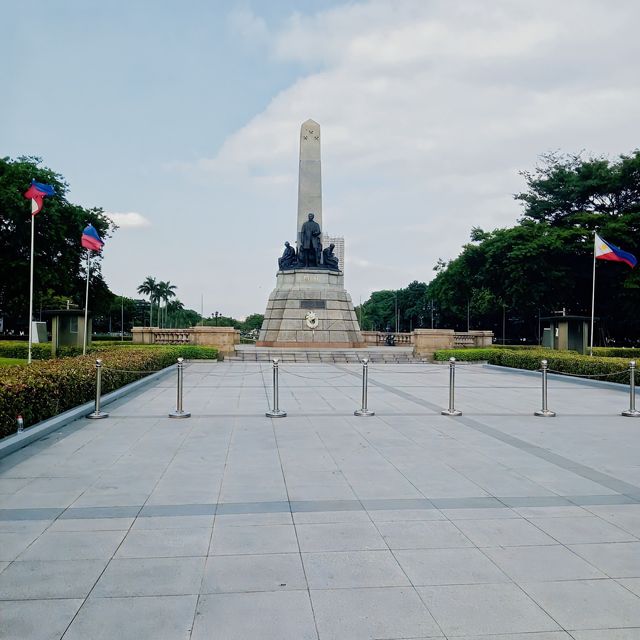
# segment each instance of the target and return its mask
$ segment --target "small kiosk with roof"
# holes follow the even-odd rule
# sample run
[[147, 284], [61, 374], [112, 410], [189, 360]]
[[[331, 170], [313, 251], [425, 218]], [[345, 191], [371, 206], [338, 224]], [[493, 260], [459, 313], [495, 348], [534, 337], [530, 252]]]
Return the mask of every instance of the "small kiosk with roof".
[[589, 325], [591, 318], [587, 316], [569, 315], [542, 317], [541, 321], [550, 324], [543, 329], [542, 346], [558, 350], [571, 350], [583, 354], [588, 353], [589, 335]]

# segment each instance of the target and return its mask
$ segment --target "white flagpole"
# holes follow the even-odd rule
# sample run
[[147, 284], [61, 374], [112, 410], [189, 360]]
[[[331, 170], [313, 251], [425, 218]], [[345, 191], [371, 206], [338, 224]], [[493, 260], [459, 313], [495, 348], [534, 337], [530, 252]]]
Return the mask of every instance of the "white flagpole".
[[594, 239], [593, 262], [593, 268], [592, 291], [592, 298], [591, 321], [590, 351], [590, 356], [593, 356], [594, 327], [594, 316], [595, 294], [595, 286], [596, 264], [596, 232], [594, 232]]
[[34, 276], [34, 240], [35, 234], [34, 230], [35, 224], [35, 216], [33, 212], [33, 199], [32, 201], [31, 232], [30, 266], [30, 289], [29, 310], [28, 323], [29, 321], [28, 332], [28, 338], [29, 342], [28, 347], [28, 364], [31, 364], [32, 360], [32, 346], [33, 336], [32, 332], [33, 302]]
[[87, 274], [86, 283], [85, 308], [84, 324], [83, 349], [83, 355], [86, 355], [87, 344], [88, 324], [88, 305], [89, 283], [90, 264], [90, 260], [91, 250], [87, 248], [87, 263], [86, 270]]

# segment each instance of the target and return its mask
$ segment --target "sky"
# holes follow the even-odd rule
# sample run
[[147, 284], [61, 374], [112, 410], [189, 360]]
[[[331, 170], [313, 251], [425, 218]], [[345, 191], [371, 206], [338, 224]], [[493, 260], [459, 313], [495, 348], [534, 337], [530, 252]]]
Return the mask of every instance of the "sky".
[[638, 149], [640, 90], [640, 3], [633, 0], [377, 0], [351, 2], [322, 0], [56, 0], [0, 0], [0, 157], [37, 156], [69, 182], [68, 200], [86, 207], [102, 207], [120, 226], [104, 247], [103, 275], [113, 293], [137, 298], [136, 288], [148, 275], [177, 285], [177, 296], [189, 308], [238, 317], [264, 312], [285, 240], [295, 241], [299, 131], [302, 123], [312, 117], [322, 128], [323, 232], [345, 237], [345, 284], [356, 305], [374, 290], [402, 288], [414, 280], [431, 281], [437, 261], [456, 258], [474, 226], [489, 230], [515, 224], [523, 212], [512, 196], [526, 188], [520, 172], [534, 170], [546, 152], [615, 156]]

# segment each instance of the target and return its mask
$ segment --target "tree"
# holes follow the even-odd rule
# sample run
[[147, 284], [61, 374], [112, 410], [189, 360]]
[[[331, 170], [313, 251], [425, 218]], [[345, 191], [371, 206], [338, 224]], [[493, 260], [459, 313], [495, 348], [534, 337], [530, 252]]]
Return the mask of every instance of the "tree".
[[[79, 241], [84, 227], [90, 222], [102, 237], [108, 237], [116, 228], [100, 208], [87, 209], [69, 202], [66, 198], [69, 186], [61, 175], [41, 165], [41, 159], [34, 157], [21, 157], [15, 160], [5, 157], [0, 160], [0, 311], [5, 318], [5, 326], [13, 328], [27, 326], [29, 287], [31, 215], [29, 201], [23, 197], [32, 179], [54, 186], [55, 195], [46, 198], [43, 210], [35, 218], [34, 300], [36, 308], [40, 297], [65, 296], [80, 306], [84, 306], [84, 252]], [[92, 260], [89, 306], [93, 313], [104, 313], [110, 303], [112, 295], [104, 282], [101, 272], [101, 254], [97, 253]]]
[[256, 330], [260, 330], [262, 326], [264, 319], [264, 315], [262, 314], [256, 313], [248, 315], [245, 319], [241, 324], [241, 330], [246, 333]]
[[175, 291], [178, 286], [170, 284], [170, 281], [161, 281], [157, 283], [155, 296], [158, 304], [159, 327], [163, 326], [161, 311], [162, 310], [161, 303], [165, 302], [165, 316], [166, 314], [166, 305], [169, 299], [176, 296]]
[[[537, 334], [538, 318], [564, 308], [571, 313], [590, 315], [593, 254], [593, 232], [597, 229], [600, 235], [637, 255], [640, 245], [640, 150], [630, 155], [622, 155], [615, 161], [554, 154], [542, 157], [542, 164], [536, 171], [522, 174], [528, 188], [514, 197], [524, 206], [523, 216], [515, 227], [488, 232], [473, 228], [470, 243], [464, 246], [459, 257], [437, 268], [438, 273], [429, 285], [427, 294], [441, 306], [447, 326], [462, 328], [468, 310], [476, 326], [501, 333], [503, 307], [508, 310], [512, 336], [531, 338]], [[617, 264], [598, 265], [596, 312], [601, 318], [601, 326], [612, 336], [621, 339], [640, 332], [640, 302], [636, 291], [640, 286], [640, 272]]]
[[149, 296], [150, 304], [150, 326], [153, 326], [152, 317], [153, 319], [153, 304], [155, 300], [157, 295], [158, 285], [154, 277], [147, 276], [141, 285], [138, 286], [137, 291], [140, 294]]

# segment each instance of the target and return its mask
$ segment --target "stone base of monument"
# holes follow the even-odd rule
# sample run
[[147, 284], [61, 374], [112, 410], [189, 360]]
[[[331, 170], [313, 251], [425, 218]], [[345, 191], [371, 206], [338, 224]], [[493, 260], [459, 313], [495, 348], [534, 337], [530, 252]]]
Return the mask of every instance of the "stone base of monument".
[[323, 269], [306, 269], [278, 271], [276, 287], [269, 297], [264, 320], [256, 346], [263, 347], [304, 348], [354, 348], [365, 346], [351, 298], [344, 288], [344, 276], [342, 272]]

